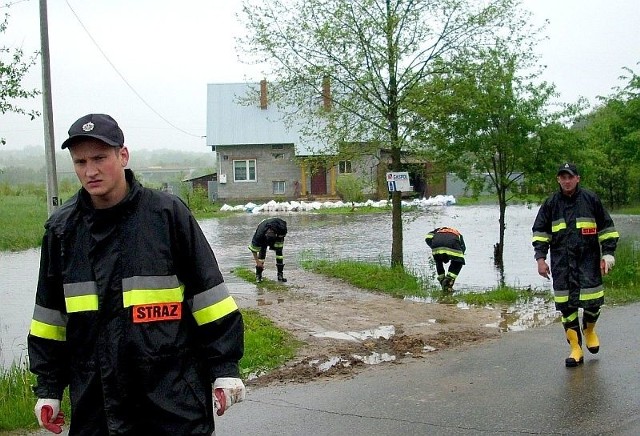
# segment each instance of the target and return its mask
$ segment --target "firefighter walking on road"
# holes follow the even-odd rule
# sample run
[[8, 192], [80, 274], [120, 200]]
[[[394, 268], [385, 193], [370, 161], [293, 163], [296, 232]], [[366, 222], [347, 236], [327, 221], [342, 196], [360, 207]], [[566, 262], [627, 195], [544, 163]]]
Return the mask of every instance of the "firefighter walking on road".
[[[426, 235], [425, 241], [432, 251], [432, 255], [435, 262], [437, 274], [437, 278], [442, 287], [443, 292], [452, 293], [454, 284], [465, 262], [464, 255], [466, 248], [463, 236], [457, 229], [449, 227], [440, 227], [433, 230]], [[451, 262], [447, 271], [444, 265]]]
[[287, 225], [286, 221], [276, 217], [265, 219], [259, 223], [251, 242], [248, 248], [252, 253], [256, 266], [256, 282], [259, 283], [263, 280], [262, 275], [264, 268], [264, 261], [266, 257], [267, 248], [275, 251], [277, 274], [277, 281], [286, 283], [287, 279], [283, 277], [284, 263], [283, 249], [284, 245], [284, 239], [287, 233]]
[[[569, 357], [564, 360], [567, 367], [575, 367], [582, 364], [584, 360], [582, 345], [583, 333], [588, 351], [594, 354], [599, 351], [600, 343], [595, 328], [604, 299], [602, 276], [607, 274], [615, 263], [614, 255], [619, 237], [613, 221], [595, 193], [579, 187], [580, 177], [577, 167], [571, 163], [564, 163], [559, 168], [556, 176], [560, 189], [549, 197], [540, 208], [532, 228], [533, 234], [532, 242], [539, 275], [548, 279], [553, 275], [554, 298], [556, 309], [561, 312], [566, 338], [571, 350]], [[583, 309], [583, 324], [581, 333], [579, 318], [579, 308]], [[550, 250], [551, 266], [545, 261]]]

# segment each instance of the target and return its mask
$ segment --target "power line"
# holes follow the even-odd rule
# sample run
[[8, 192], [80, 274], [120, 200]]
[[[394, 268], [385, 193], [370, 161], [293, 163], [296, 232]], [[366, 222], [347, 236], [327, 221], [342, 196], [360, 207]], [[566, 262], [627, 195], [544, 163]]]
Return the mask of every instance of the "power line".
[[201, 138], [204, 136], [194, 134], [186, 131], [175, 125], [168, 120], [150, 105], [137, 91], [127, 80], [124, 76], [112, 62], [88, 30], [78, 15], [70, 4], [68, 0], [65, 1], [65, 2], [77, 20], [93, 43], [105, 59], [132, 92], [153, 112], [166, 123], [175, 129], [183, 133], [193, 137]]
[[8, 8], [14, 5], [24, 2], [31, 1], [29, 0], [19, 0], [12, 2], [4, 4], [5, 5], [0, 5], [0, 9], [4, 8]]

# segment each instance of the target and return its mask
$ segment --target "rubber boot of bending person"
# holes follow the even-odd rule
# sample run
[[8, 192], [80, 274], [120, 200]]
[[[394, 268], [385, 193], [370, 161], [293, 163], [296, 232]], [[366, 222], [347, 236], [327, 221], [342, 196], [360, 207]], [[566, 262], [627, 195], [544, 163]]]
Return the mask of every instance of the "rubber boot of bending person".
[[262, 275], [264, 268], [265, 267], [256, 266], [256, 282], [258, 283], [262, 282]]
[[454, 292], [453, 287], [455, 280], [454, 278], [447, 276], [443, 279], [442, 284], [442, 288], [443, 292], [448, 293], [452, 293]]
[[585, 344], [589, 352], [596, 355], [599, 351], [599, 339], [595, 331], [595, 322], [591, 323], [587, 322], [583, 322], [583, 331], [585, 340]]
[[282, 265], [277, 265], [277, 280], [280, 282], [287, 282], [287, 280], [283, 275], [284, 264], [280, 264]]
[[571, 348], [571, 352], [569, 357], [565, 359], [565, 367], [575, 367], [581, 365], [584, 361], [583, 353], [582, 348], [582, 339], [579, 330], [575, 330], [570, 328], [565, 331], [567, 340]]

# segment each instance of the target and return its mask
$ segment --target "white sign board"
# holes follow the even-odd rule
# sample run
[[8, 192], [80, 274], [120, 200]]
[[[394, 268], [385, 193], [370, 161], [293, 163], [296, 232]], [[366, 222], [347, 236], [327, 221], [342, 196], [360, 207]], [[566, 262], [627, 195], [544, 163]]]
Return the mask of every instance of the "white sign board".
[[386, 178], [389, 192], [399, 191], [402, 192], [409, 192], [413, 190], [412, 186], [410, 185], [409, 176], [408, 172], [386, 172]]

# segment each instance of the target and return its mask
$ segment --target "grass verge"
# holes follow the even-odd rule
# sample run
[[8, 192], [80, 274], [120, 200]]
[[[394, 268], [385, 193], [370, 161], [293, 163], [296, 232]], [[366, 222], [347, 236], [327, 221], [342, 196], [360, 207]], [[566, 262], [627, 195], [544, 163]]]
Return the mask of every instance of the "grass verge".
[[[438, 286], [427, 277], [419, 277], [414, 273], [402, 268], [351, 260], [330, 261], [325, 259], [302, 257], [301, 267], [317, 273], [340, 279], [362, 289], [388, 294], [395, 297], [430, 297], [437, 301], [441, 301], [443, 295]], [[622, 240], [616, 251], [616, 264], [609, 274], [603, 278], [605, 290], [605, 300], [608, 305], [626, 304], [640, 301], [640, 267], [638, 261], [640, 256], [635, 241]], [[516, 288], [503, 286], [478, 292], [457, 292], [454, 299], [471, 305], [510, 304], [517, 302], [526, 302], [536, 297], [542, 297], [550, 300], [554, 297], [550, 292], [534, 290], [529, 288]]]
[[359, 288], [375, 292], [384, 293], [397, 297], [414, 296], [423, 297], [427, 296], [422, 279], [410, 274], [402, 267], [393, 268], [382, 265], [350, 260], [331, 261], [320, 259], [311, 260], [307, 259], [301, 261], [302, 267], [320, 274], [341, 279]]
[[27, 195], [23, 196], [0, 196], [0, 221], [2, 225], [0, 229], [0, 251], [17, 251], [40, 246], [44, 231], [44, 225], [47, 215], [47, 207], [46, 200], [36, 195]]

